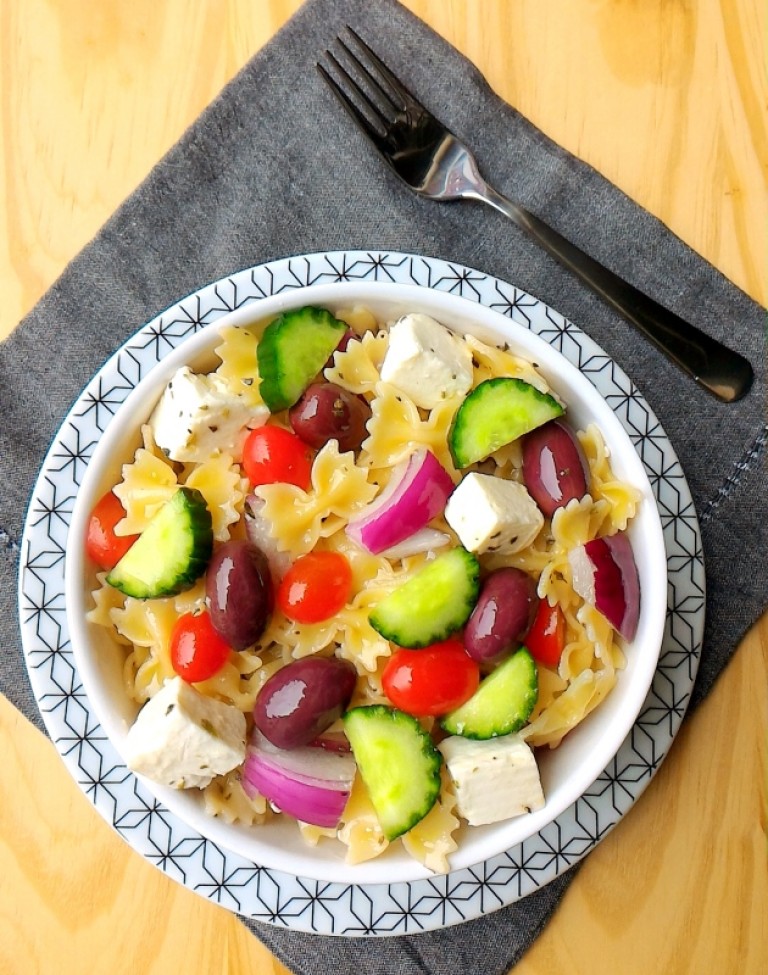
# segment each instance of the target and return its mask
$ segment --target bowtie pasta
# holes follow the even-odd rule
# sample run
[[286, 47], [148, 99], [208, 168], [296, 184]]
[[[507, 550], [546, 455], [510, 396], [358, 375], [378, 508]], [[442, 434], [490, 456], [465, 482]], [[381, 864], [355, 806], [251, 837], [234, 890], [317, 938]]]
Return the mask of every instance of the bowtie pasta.
[[[338, 439], [329, 439], [312, 452], [310, 479], [305, 486], [279, 481], [253, 487], [244, 468], [239, 445], [227, 444], [196, 460], [173, 461], [158, 443], [152, 421], [141, 426], [141, 441], [113, 490], [124, 510], [116, 535], [141, 535], [164, 504], [183, 486], [198, 491], [211, 515], [213, 547], [247, 537], [247, 504], [255, 498], [270, 541], [270, 568], [276, 583], [298, 559], [316, 551], [341, 555], [350, 568], [349, 596], [330, 618], [301, 622], [275, 606], [258, 638], [243, 649], [231, 650], [215, 674], [192, 683], [197, 693], [242, 711], [250, 737], [258, 695], [268, 680], [293, 661], [333, 657], [351, 664], [357, 679], [348, 707], [392, 705], [382, 678], [398, 647], [374, 625], [376, 608], [434, 562], [439, 552], [466, 543], [444, 509], [430, 519], [434, 549], [370, 552], [346, 530], [386, 490], [395, 470], [413, 456], [432, 455], [450, 480], [451, 491], [473, 474], [479, 486], [495, 481], [525, 490], [522, 437], [513, 438], [479, 460], [460, 466], [450, 442], [459, 407], [478, 388], [505, 376], [532, 388], [543, 397], [553, 393], [530, 362], [469, 335], [457, 339], [469, 365], [469, 390], [449, 391], [431, 406], [421, 406], [403, 383], [382, 378], [390, 345], [391, 327], [357, 306], [335, 315], [355, 334], [323, 367], [321, 379], [366, 402], [365, 436], [357, 450], [340, 450]], [[586, 492], [546, 515], [537, 511], [532, 540], [521, 546], [479, 546], [475, 554], [483, 578], [501, 569], [518, 569], [533, 581], [537, 603], [556, 608], [563, 625], [556, 659], [535, 662], [537, 695], [517, 737], [529, 749], [553, 748], [610, 693], [626, 660], [616, 628], [575, 587], [570, 553], [593, 540], [622, 534], [636, 512], [641, 492], [615, 478], [600, 430], [590, 424], [576, 433], [586, 466]], [[206, 609], [206, 587], [203, 575], [181, 593], [140, 599], [108, 584], [106, 571], [99, 572], [89, 621], [108, 630], [124, 651], [125, 694], [142, 707], [177, 676], [171, 651], [172, 632], [179, 617]], [[448, 759], [439, 770], [439, 792], [429, 811], [400, 840], [408, 853], [434, 872], [447, 872], [463, 819], [470, 821]], [[271, 425], [290, 429], [286, 410], [266, 414], [256, 359], [263, 326], [222, 328], [215, 382]], [[357, 775], [337, 825], [330, 827], [299, 822], [297, 828], [308, 845], [332, 839], [345, 845], [348, 862], [359, 863], [381, 854], [390, 844], [365, 782]], [[203, 785], [204, 806], [211, 815], [259, 829], [281, 812], [245, 782], [241, 764]], [[438, 714], [418, 714], [420, 726], [438, 742], [448, 736]], [[479, 661], [479, 678], [484, 678], [497, 661]], [[344, 727], [340, 719], [328, 729], [332, 735]]]

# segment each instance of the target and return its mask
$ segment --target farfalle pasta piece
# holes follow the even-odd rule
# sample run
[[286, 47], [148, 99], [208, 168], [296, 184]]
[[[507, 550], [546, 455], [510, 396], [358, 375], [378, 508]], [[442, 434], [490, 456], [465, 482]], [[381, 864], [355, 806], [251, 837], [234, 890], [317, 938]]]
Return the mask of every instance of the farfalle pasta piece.
[[200, 581], [195, 587], [177, 596], [158, 599], [143, 600], [126, 597], [122, 605], [112, 610], [109, 615], [113, 626], [122, 639], [129, 641], [134, 647], [127, 659], [124, 670], [124, 678], [129, 689], [129, 696], [140, 703], [145, 703], [160, 688], [165, 680], [173, 677], [174, 673], [170, 659], [170, 639], [173, 626], [180, 615], [197, 610], [203, 605], [204, 587]]
[[572, 499], [567, 505], [556, 510], [551, 521], [551, 530], [554, 550], [558, 552], [567, 551], [576, 546], [581, 545], [597, 536], [610, 518], [610, 507], [606, 501], [594, 501], [590, 495], [585, 495], [582, 499]]
[[534, 721], [540, 713], [547, 709], [563, 691], [567, 687], [568, 681], [560, 675], [557, 671], [542, 665], [537, 665], [538, 691], [536, 702], [529, 718], [529, 722]]
[[554, 748], [559, 744], [564, 736], [585, 718], [600, 702], [615, 684], [616, 676], [615, 672], [584, 670], [573, 678], [565, 689], [537, 718], [522, 729], [520, 735], [533, 747], [547, 745]]
[[541, 375], [530, 362], [508, 351], [486, 343], [468, 333], [464, 338], [473, 356], [474, 370], [474, 386], [488, 379], [503, 376], [522, 379], [543, 392], [551, 392], [549, 386]]
[[222, 342], [214, 349], [221, 361], [216, 371], [226, 382], [232, 392], [243, 397], [249, 405], [260, 406], [264, 403], [259, 390], [260, 382], [257, 357], [258, 335], [251, 329], [233, 326], [226, 326], [221, 330]]
[[626, 657], [616, 638], [616, 631], [606, 619], [595, 607], [588, 604], [583, 604], [576, 614], [576, 618], [584, 629], [585, 638], [594, 648], [595, 658], [600, 661], [602, 667], [607, 669], [620, 670], [626, 666]]
[[312, 624], [300, 623], [286, 617], [276, 610], [262, 638], [267, 643], [282, 646], [287, 651], [290, 657], [296, 659], [319, 653], [332, 646], [339, 633], [340, 627], [336, 617], [320, 623]]
[[610, 515], [605, 519], [608, 526], [601, 534], [612, 534], [620, 530], [624, 530], [629, 522], [635, 515], [642, 496], [641, 491], [629, 483], [617, 479], [610, 466], [609, 451], [600, 431], [595, 424], [590, 424], [585, 431], [578, 432], [578, 438], [587, 459], [590, 472], [590, 490], [597, 503], [603, 502], [609, 507]]
[[196, 689], [202, 693], [217, 698], [233, 705], [245, 713], [252, 711], [262, 682], [252, 679], [262, 668], [262, 660], [256, 651], [247, 650], [231, 653], [227, 661], [215, 675], [207, 680], [196, 684]]
[[256, 493], [265, 502], [262, 511], [263, 516], [271, 526], [271, 533], [282, 551], [289, 551], [295, 558], [313, 549], [321, 538], [327, 538], [344, 527], [351, 517], [373, 499], [377, 487], [368, 481], [368, 471], [356, 465], [353, 453], [339, 453], [337, 441], [331, 439], [317, 454], [312, 467], [310, 491], [306, 492], [293, 485], [282, 483], [263, 485], [256, 489]]
[[215, 777], [203, 791], [204, 810], [210, 815], [218, 817], [229, 823], [239, 823], [250, 826], [263, 824], [273, 815], [265, 798], [258, 794], [251, 797], [244, 791], [238, 772], [231, 772], [226, 775]]
[[221, 453], [200, 464], [194, 465], [186, 476], [185, 486], [199, 490], [205, 499], [208, 509], [211, 514], [214, 539], [218, 541], [227, 541], [230, 537], [230, 527], [238, 522], [242, 516], [245, 493], [239, 468], [229, 454]]
[[454, 835], [460, 827], [460, 821], [454, 812], [457, 802], [449, 776], [444, 767], [441, 771], [441, 788], [438, 800], [426, 816], [415, 826], [402, 836], [402, 844], [408, 853], [427, 868], [435, 873], [447, 873], [450, 868], [448, 858], [459, 847]]
[[374, 313], [366, 306], [357, 304], [349, 308], [341, 308], [336, 313], [336, 318], [346, 323], [356, 334], [361, 336], [368, 332], [375, 332], [379, 330], [379, 324]]
[[97, 573], [98, 587], [92, 591], [93, 608], [87, 612], [86, 619], [91, 623], [109, 629], [114, 639], [126, 645], [131, 645], [131, 641], [127, 637], [120, 633], [114, 625], [112, 617], [112, 611], [123, 607], [126, 598], [121, 591], [106, 584], [106, 572]]
[[178, 486], [176, 472], [169, 462], [144, 447], [140, 447], [135, 453], [133, 462], [122, 466], [122, 480], [114, 487], [113, 492], [119, 499], [127, 515], [116, 525], [116, 534], [139, 534], [144, 530], [153, 516], [174, 494]]
[[297, 823], [300, 835], [305, 844], [311, 847], [316, 847], [321, 839], [337, 839], [337, 833], [335, 828], [324, 827], [297, 821]]
[[429, 411], [423, 420], [418, 408], [410, 399], [391, 385], [382, 382], [375, 385], [376, 396], [372, 403], [372, 416], [368, 423], [369, 437], [363, 442], [360, 463], [375, 469], [392, 467], [409, 456], [417, 447], [426, 447], [435, 455], [442, 465], [454, 479], [458, 481], [458, 474], [453, 464], [447, 442], [448, 432], [459, 402], [456, 398], [446, 400]]
[[342, 817], [342, 824], [337, 834], [339, 839], [347, 848], [346, 860], [350, 864], [357, 864], [377, 857], [388, 847], [389, 843], [384, 834], [360, 776], [356, 776], [352, 791]]
[[359, 341], [351, 341], [344, 352], [335, 352], [333, 364], [325, 369], [324, 374], [326, 379], [337, 384], [353, 393], [361, 395], [372, 395], [380, 378], [380, 370], [387, 348], [387, 334], [383, 332], [376, 334], [367, 331]]

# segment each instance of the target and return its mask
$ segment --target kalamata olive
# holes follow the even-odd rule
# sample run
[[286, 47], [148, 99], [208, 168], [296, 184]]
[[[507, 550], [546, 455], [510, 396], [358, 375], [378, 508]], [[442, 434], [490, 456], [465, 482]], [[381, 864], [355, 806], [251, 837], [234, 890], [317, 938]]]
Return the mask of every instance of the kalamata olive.
[[206, 599], [213, 627], [234, 650], [242, 650], [254, 643], [264, 630], [273, 609], [273, 590], [270, 571], [266, 557], [258, 547], [245, 540], [230, 540], [215, 548], [206, 573]]
[[464, 645], [469, 656], [479, 662], [493, 661], [507, 650], [515, 648], [530, 627], [538, 604], [536, 585], [532, 577], [518, 568], [508, 567], [492, 571], [483, 583], [478, 601], [464, 629]]
[[544, 424], [524, 437], [522, 452], [522, 471], [525, 484], [529, 492], [545, 516], [551, 517], [557, 509], [574, 499], [579, 499], [587, 493], [587, 463], [581, 446], [574, 432], [564, 421], [557, 419]]
[[256, 727], [275, 747], [289, 749], [307, 745], [339, 718], [349, 702], [356, 683], [356, 669], [350, 662], [336, 658], [307, 657], [292, 662], [279, 670], [268, 679], [258, 694], [253, 712]]
[[289, 421], [295, 433], [312, 448], [319, 449], [328, 441], [334, 439], [338, 441], [340, 452], [358, 450], [367, 435], [366, 424], [371, 415], [371, 409], [366, 401], [333, 383], [323, 382], [310, 385], [299, 400], [289, 411]]

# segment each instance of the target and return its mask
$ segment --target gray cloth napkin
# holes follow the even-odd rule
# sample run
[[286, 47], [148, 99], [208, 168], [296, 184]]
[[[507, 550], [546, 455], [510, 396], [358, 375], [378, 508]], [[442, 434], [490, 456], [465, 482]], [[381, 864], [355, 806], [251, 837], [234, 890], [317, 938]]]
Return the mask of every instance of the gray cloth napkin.
[[[473, 66], [394, 0], [311, 0], [223, 92], [70, 266], [0, 350], [0, 690], [39, 727], [43, 727], [28, 683], [19, 645], [15, 590], [22, 522], [32, 485], [47, 446], [76, 395], [96, 369], [133, 331], [180, 297], [241, 268], [291, 254], [354, 248], [416, 252], [460, 262], [513, 283], [552, 305], [591, 335], [631, 376], [663, 424], [685, 469], [702, 524], [708, 587], [706, 638], [693, 703], [706, 693], [745, 632], [766, 606], [764, 487], [765, 412], [764, 311], [602, 177], [552, 143], [491, 91]], [[418, 199], [399, 185], [366, 144], [318, 78], [313, 63], [345, 24], [353, 25], [453, 130], [473, 145], [486, 178], [624, 276], [750, 358], [758, 374], [752, 393], [740, 403], [724, 406], [694, 385], [501, 216], [472, 203], [443, 206]], [[245, 922], [285, 964], [299, 973], [502, 973], [518, 960], [551, 915], [571, 876], [567, 873], [541, 891], [487, 917], [441, 932], [379, 940], [323, 938]]]

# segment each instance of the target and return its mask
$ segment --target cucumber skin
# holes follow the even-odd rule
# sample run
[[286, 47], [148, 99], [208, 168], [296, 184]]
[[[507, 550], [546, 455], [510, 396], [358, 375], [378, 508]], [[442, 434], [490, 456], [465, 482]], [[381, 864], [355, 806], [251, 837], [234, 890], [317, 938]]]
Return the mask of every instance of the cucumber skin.
[[[563, 415], [564, 410], [554, 397], [541, 391], [523, 380], [511, 377], [495, 377], [484, 381], [471, 391], [457, 410], [448, 433], [448, 444], [451, 455], [458, 469], [462, 469], [487, 457], [497, 449], [551, 420]], [[516, 402], [535, 407], [529, 420], [512, 428], [512, 435], [505, 439], [500, 435], [488, 440], [481, 449], [477, 443], [478, 413], [488, 412], [488, 404], [483, 408], [484, 401], [494, 397], [504, 388]]]
[[[441, 786], [440, 771], [444, 760], [431, 738], [414, 717], [396, 708], [378, 704], [352, 708], [344, 715], [343, 724], [359, 769], [385, 836], [391, 842], [411, 829], [427, 815], [437, 801]], [[382, 776], [384, 760], [391, 755], [390, 770], [401, 773], [390, 782], [390, 796], [382, 795]], [[397, 810], [397, 802], [407, 798], [414, 784], [423, 779], [423, 795]], [[368, 752], [371, 741], [366, 739], [369, 732], [379, 739]], [[413, 738], [411, 742], [398, 741], [402, 733]], [[421, 767], [415, 768], [416, 760]]]
[[[425, 566], [409, 580], [379, 603], [369, 615], [369, 623], [381, 636], [401, 647], [419, 649], [448, 638], [465, 624], [477, 602], [480, 588], [480, 567], [476, 556], [459, 547], [437, 558]], [[435, 617], [441, 607], [425, 606], [419, 598], [419, 592], [423, 589], [427, 599], [433, 594], [432, 579], [449, 558], [454, 561], [461, 557], [465, 570], [465, 591], [458, 593], [453, 589], [442, 602], [449, 610], [453, 607], [454, 611], [450, 616], [443, 612], [443, 620], [436, 624]]]
[[[130, 597], [144, 599], [175, 595], [190, 588], [205, 571], [211, 558], [213, 547], [212, 519], [204, 497], [197, 489], [182, 486], [151, 520], [140, 537], [106, 577], [107, 583]], [[163, 552], [158, 552], [153, 543], [153, 533], [141, 544], [151, 526], [163, 512], [167, 512], [169, 506], [174, 506], [176, 520], [183, 523], [183, 530], [191, 533], [192, 541], [186, 561], [186, 566], [177, 567], [174, 577], [166, 582], [162, 580], [156, 568], [162, 561]], [[137, 574], [133, 564], [137, 561], [147, 563], [157, 581], [153, 584], [151, 578]]]
[[[516, 732], [525, 725], [536, 703], [538, 696], [538, 673], [535, 661], [527, 648], [523, 646], [503, 662], [483, 680], [473, 697], [442, 719], [439, 725], [447, 732], [471, 739], [482, 740], [503, 736]], [[501, 698], [501, 704], [512, 705], [505, 715], [492, 706], [496, 696]], [[512, 676], [525, 681], [524, 687], [508, 686], [511, 670]]]
[[[267, 326], [257, 347], [257, 357], [260, 380], [259, 393], [272, 414], [287, 409], [295, 404], [314, 377], [318, 374], [348, 328], [347, 324], [336, 318], [326, 309], [313, 306], [307, 306], [281, 314]], [[316, 333], [312, 338], [317, 339], [322, 329], [327, 333], [328, 341], [316, 343], [317, 351], [297, 369], [297, 360], [300, 350], [306, 353], [308, 348], [307, 335], [309, 329]]]

